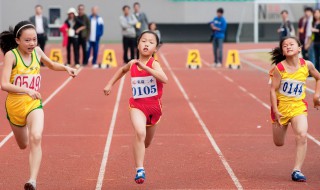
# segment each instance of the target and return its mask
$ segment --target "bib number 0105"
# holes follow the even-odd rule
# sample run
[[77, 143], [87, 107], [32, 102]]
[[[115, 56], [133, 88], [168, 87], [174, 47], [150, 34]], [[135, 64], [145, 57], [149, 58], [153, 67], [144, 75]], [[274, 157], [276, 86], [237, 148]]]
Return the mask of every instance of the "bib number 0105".
[[14, 81], [14, 85], [21, 87], [24, 87], [37, 91], [40, 89], [41, 77], [40, 75], [16, 75]]
[[149, 86], [140, 87], [142, 86], [135, 87], [132, 87], [133, 96], [136, 97], [147, 96], [151, 94], [156, 94], [157, 92], [157, 90], [156, 85], [153, 85]]
[[152, 97], [158, 95], [158, 90], [156, 80], [153, 76], [147, 76], [145, 77], [135, 77], [131, 78], [132, 91], [133, 97], [134, 99]]

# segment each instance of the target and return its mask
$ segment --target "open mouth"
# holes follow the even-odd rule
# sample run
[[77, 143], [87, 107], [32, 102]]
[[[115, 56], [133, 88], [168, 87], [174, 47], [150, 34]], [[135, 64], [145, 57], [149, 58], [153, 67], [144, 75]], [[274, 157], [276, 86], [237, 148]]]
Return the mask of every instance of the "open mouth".
[[148, 48], [143, 48], [143, 51], [148, 51]]

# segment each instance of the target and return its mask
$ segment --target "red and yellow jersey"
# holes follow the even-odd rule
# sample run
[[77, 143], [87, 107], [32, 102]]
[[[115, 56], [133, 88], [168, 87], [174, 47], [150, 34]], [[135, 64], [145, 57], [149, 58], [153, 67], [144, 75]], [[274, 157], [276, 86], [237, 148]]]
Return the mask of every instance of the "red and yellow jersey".
[[[149, 73], [146, 71], [139, 68], [136, 64], [132, 64], [130, 69], [131, 77], [132, 94], [132, 98], [130, 98], [135, 100], [152, 101], [156, 101], [158, 102], [160, 98], [161, 100], [163, 88], [163, 83], [159, 81]], [[154, 59], [152, 56], [147, 63], [146, 66], [153, 68]]]
[[35, 49], [31, 54], [31, 63], [27, 65], [22, 58], [18, 49], [14, 49], [12, 50], [11, 50], [15, 56], [16, 59], [16, 63], [13, 68], [11, 74], [10, 79], [10, 83], [11, 83], [17, 86], [29, 88], [38, 91], [40, 88], [41, 77], [40, 72], [40, 63], [37, 57]]
[[292, 73], [288, 73], [281, 62], [277, 64], [276, 68], [279, 72], [281, 76], [281, 83], [279, 88], [276, 92], [277, 100], [280, 102], [285, 102], [300, 101], [304, 99], [306, 95], [305, 91], [306, 87], [306, 80], [309, 74], [308, 66], [307, 65], [304, 59], [300, 58], [299, 61], [300, 66], [298, 70]]

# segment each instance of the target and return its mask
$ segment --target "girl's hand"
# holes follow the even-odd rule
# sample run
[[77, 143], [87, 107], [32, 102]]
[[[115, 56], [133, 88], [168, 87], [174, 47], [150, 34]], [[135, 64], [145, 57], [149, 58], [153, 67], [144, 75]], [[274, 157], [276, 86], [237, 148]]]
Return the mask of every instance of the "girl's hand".
[[38, 92], [31, 89], [28, 89], [26, 93], [27, 94], [34, 100], [39, 99], [41, 99], [41, 94]]
[[76, 71], [78, 71], [76, 69], [66, 66], [66, 70], [70, 76], [75, 77], [76, 77], [77, 73]]
[[316, 107], [317, 111], [320, 105], [320, 97], [315, 95], [313, 98], [314, 107], [315, 109]]
[[104, 91], [105, 96], [106, 95], [109, 95], [110, 94], [112, 89], [112, 85], [107, 84], [103, 91]]
[[274, 111], [274, 113], [276, 121], [279, 125], [280, 126], [281, 126], [280, 122], [280, 118], [284, 116], [278, 111]]
[[145, 70], [145, 69], [148, 67], [144, 64], [139, 60], [137, 60], [136, 65], [141, 69]]

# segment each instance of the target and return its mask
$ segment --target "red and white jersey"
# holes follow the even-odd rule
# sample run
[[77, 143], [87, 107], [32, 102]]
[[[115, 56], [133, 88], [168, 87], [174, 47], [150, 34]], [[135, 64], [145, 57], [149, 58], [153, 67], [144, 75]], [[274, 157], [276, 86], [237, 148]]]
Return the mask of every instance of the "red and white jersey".
[[[163, 88], [163, 83], [159, 81], [149, 73], [146, 71], [141, 69], [136, 65], [138, 64], [132, 64], [131, 67], [130, 71], [131, 75], [131, 79], [132, 95], [131, 100], [135, 100], [141, 101], [141, 100], [149, 102], [150, 101], [156, 101], [158, 102], [160, 98], [161, 100]], [[154, 61], [154, 57], [151, 57], [147, 63], [146, 66], [153, 68], [152, 66]]]

